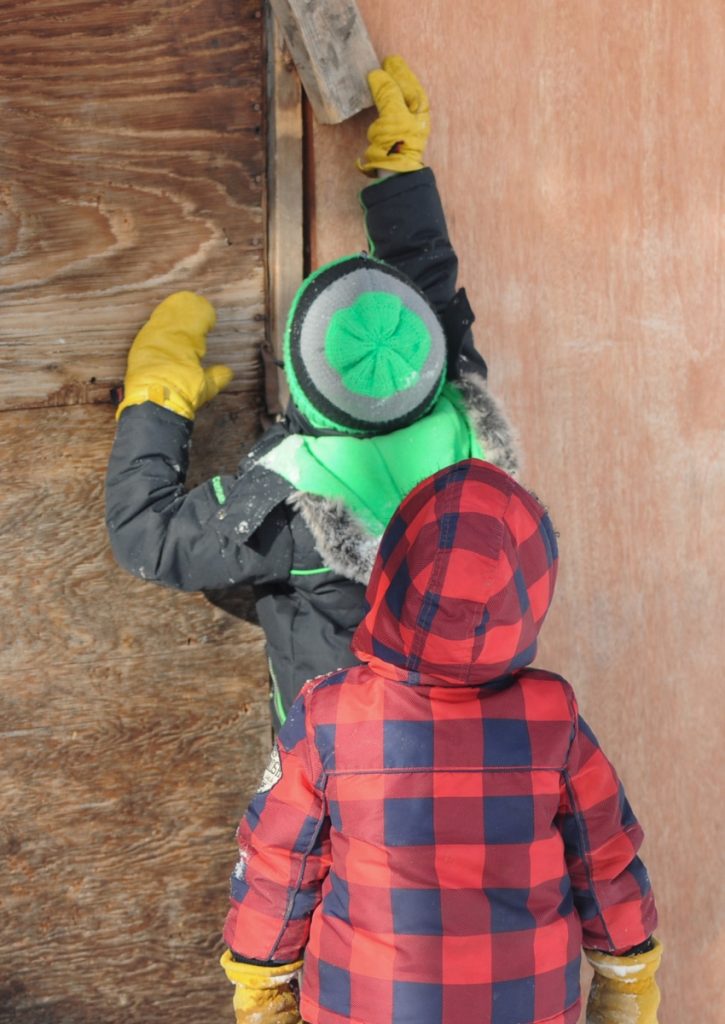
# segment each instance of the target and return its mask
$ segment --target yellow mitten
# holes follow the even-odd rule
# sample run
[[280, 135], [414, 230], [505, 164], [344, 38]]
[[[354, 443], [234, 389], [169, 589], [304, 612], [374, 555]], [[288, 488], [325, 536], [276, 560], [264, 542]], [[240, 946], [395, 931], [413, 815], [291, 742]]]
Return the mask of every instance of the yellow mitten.
[[215, 324], [215, 312], [208, 300], [192, 292], [184, 291], [170, 295], [160, 303], [137, 335], [130, 349], [124, 383], [124, 398], [117, 411], [117, 418], [127, 406], [150, 401], [169, 409], [192, 421], [198, 409], [229, 384], [234, 374], [227, 366], [219, 365], [203, 368], [200, 361], [206, 351], [206, 334]]
[[586, 957], [595, 971], [587, 1005], [586, 1024], [657, 1024], [657, 1011], [660, 1000], [660, 993], [654, 976], [661, 960], [662, 945], [655, 939], [654, 949], [632, 956], [614, 956], [594, 950], [585, 950]]
[[298, 1006], [299, 976], [303, 961], [272, 967], [265, 967], [235, 962], [229, 949], [222, 956], [220, 962], [229, 980], [236, 986], [233, 1002], [237, 1024], [302, 1024]]
[[357, 161], [358, 168], [369, 176], [374, 176], [377, 168], [393, 172], [406, 172], [420, 169], [423, 165], [423, 154], [430, 130], [430, 121], [428, 96], [415, 75], [401, 57], [386, 57], [381, 68], [370, 72], [368, 76], [369, 87], [379, 115], [370, 127], [367, 134], [369, 145], [362, 159]]

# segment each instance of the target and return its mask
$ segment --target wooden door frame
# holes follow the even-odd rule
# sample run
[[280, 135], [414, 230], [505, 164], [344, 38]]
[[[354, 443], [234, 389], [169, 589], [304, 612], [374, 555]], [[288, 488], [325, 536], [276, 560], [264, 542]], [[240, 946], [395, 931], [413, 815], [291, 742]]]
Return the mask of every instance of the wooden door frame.
[[266, 0], [264, 13], [266, 29], [267, 151], [266, 215], [267, 335], [262, 351], [265, 373], [265, 405], [270, 420], [283, 412], [289, 395], [286, 380], [279, 364], [282, 358], [284, 329], [289, 308], [305, 273], [305, 181], [303, 96], [299, 78], [269, 4]]

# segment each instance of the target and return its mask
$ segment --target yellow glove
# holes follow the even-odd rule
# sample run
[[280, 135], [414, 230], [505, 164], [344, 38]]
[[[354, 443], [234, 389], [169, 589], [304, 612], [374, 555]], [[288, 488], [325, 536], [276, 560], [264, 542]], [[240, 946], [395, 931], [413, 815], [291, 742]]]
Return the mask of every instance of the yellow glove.
[[222, 956], [220, 961], [229, 981], [236, 985], [233, 1003], [237, 1024], [302, 1024], [298, 1006], [299, 973], [302, 967], [303, 961], [272, 967], [265, 967], [235, 962], [229, 949]]
[[233, 376], [232, 370], [222, 364], [203, 368], [200, 361], [206, 351], [206, 335], [215, 323], [215, 312], [208, 300], [192, 292], [184, 291], [170, 295], [160, 303], [137, 335], [130, 349], [124, 385], [124, 398], [117, 411], [117, 418], [126, 407], [149, 401], [169, 409], [192, 421], [198, 409], [229, 384]]
[[586, 957], [595, 971], [587, 1005], [586, 1024], [657, 1024], [657, 1011], [660, 1000], [660, 993], [654, 976], [661, 960], [662, 946], [656, 939], [655, 944], [652, 950], [632, 956], [613, 956], [594, 950], [585, 950]]
[[381, 68], [368, 73], [369, 87], [379, 115], [370, 127], [367, 134], [369, 145], [362, 159], [357, 161], [358, 168], [369, 176], [374, 176], [377, 169], [399, 172], [415, 171], [423, 167], [423, 154], [430, 130], [429, 100], [425, 90], [401, 56], [386, 57]]

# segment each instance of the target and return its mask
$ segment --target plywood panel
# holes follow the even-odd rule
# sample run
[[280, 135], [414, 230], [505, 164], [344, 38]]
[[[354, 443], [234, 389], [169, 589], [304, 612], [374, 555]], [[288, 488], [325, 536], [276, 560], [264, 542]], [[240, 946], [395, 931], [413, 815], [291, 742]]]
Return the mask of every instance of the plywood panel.
[[[0, 1020], [26, 1024], [167, 1020], [182, 1015], [193, 1021], [229, 1013], [229, 991], [215, 962], [226, 905], [227, 879], [235, 855], [234, 828], [261, 771], [270, 743], [267, 678], [261, 630], [213, 607], [200, 595], [183, 595], [135, 580], [115, 566], [105, 537], [102, 479], [115, 425], [109, 407], [88, 406], [2, 413], [0, 437], [0, 533], [4, 570], [0, 585], [0, 621], [3, 625], [3, 680], [0, 689], [0, 858], [5, 881], [1, 924]], [[237, 399], [223, 396], [199, 419], [191, 475], [233, 468], [256, 411], [239, 412]]]
[[227, 904], [227, 880], [235, 855], [233, 819], [257, 782], [268, 745], [266, 695], [260, 659], [245, 659], [243, 650], [216, 646], [210, 651], [195, 649], [185, 655], [165, 655], [155, 667], [148, 655], [53, 669], [33, 667], [3, 678], [0, 788], [3, 810], [0, 838], [5, 877], [0, 940], [3, 950], [0, 1019], [37, 1024], [99, 1020], [122, 1023], [130, 1020], [221, 1019], [230, 1002], [226, 984], [215, 961], [222, 948], [219, 933]]
[[[116, 567], [109, 548], [104, 521], [103, 492], [105, 469], [116, 425], [110, 408], [76, 407], [69, 409], [20, 411], [0, 416], [0, 541], [7, 570], [0, 579], [0, 620], [3, 624], [3, 667], [16, 672], [35, 664], [71, 666], [126, 658], [145, 651], [149, 658], [162, 660], [172, 651], [183, 655], [191, 648], [212, 650], [242, 637], [249, 644], [249, 629], [220, 612], [212, 613], [205, 599], [142, 583]], [[222, 395], [200, 416], [195, 432], [190, 479], [221, 470], [233, 471], [240, 453], [255, 429], [257, 407], [240, 412], [238, 398]]]
[[[14, 1024], [70, 1024], [222, 1019], [230, 1013], [230, 991], [217, 964], [237, 819], [261, 771], [271, 738], [263, 638], [254, 622], [231, 617], [200, 595], [181, 594], [135, 580], [114, 565], [104, 527], [103, 481], [115, 427], [108, 387], [121, 381], [130, 341], [157, 301], [175, 289], [192, 288], [214, 301], [219, 321], [209, 340], [211, 358], [230, 363], [237, 374], [231, 388], [200, 413], [195, 430], [190, 482], [233, 468], [259, 428], [262, 399], [261, 345], [265, 331], [264, 218], [264, 94], [262, 2], [172, 0], [166, 4], [40, 0], [32, 5], [6, 4], [0, 12], [0, 302], [0, 541], [3, 569], [0, 575], [0, 868], [4, 880], [0, 970], [0, 1021]], [[246, 591], [235, 603], [250, 618], [252, 600]]]
[[247, 352], [259, 344], [264, 314], [263, 233], [263, 100], [261, 3], [257, 0], [175, 0], [160, 7], [149, 0], [59, 3], [45, 0], [28, 5], [12, 0], [0, 10], [0, 63], [3, 101], [0, 128], [0, 296], [4, 308], [0, 332], [0, 408], [108, 400], [108, 383], [121, 380], [129, 341], [157, 301], [172, 291], [188, 287], [206, 294], [218, 307], [219, 326], [210, 344], [214, 360], [227, 362], [244, 375]]
[[[711, 888], [722, 872], [721, 842], [712, 810], [722, 772], [719, 672], [725, 654], [722, 632], [713, 625], [723, 601], [721, 510], [725, 503], [723, 464], [723, 202], [725, 9], [719, 0], [585, 4], [572, 0], [541, 3], [474, 0], [446, 6], [360, 0], [360, 8], [378, 54], [404, 53], [430, 90], [433, 128], [427, 156], [438, 176], [465, 285], [477, 315], [476, 338], [490, 365], [492, 386], [504, 399], [522, 435], [526, 481], [547, 501], [561, 536], [561, 583], [537, 662], [567, 674], [579, 693], [584, 711], [620, 770], [649, 837], [644, 851], [657, 892], [665, 944], [663, 1024], [714, 1019], [725, 933]], [[368, 114], [335, 128], [314, 126], [313, 261], [314, 265], [365, 245], [356, 193], [364, 182], [352, 164], [364, 147]]]

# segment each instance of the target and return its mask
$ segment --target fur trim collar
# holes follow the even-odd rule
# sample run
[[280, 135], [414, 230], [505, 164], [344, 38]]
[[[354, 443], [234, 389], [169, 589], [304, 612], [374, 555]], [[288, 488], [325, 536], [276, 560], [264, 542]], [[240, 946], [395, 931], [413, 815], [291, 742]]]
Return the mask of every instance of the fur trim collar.
[[306, 492], [297, 492], [290, 497], [289, 501], [300, 514], [314, 539], [316, 548], [329, 568], [347, 578], [367, 585], [381, 537], [373, 535], [357, 516], [353, 514], [341, 500], [334, 500]]
[[484, 381], [476, 374], [466, 374], [454, 383], [464, 398], [466, 411], [471, 421], [474, 432], [486, 456], [487, 461], [502, 469], [515, 479], [519, 475], [520, 464], [518, 438], [508, 419], [501, 402], [492, 395]]

